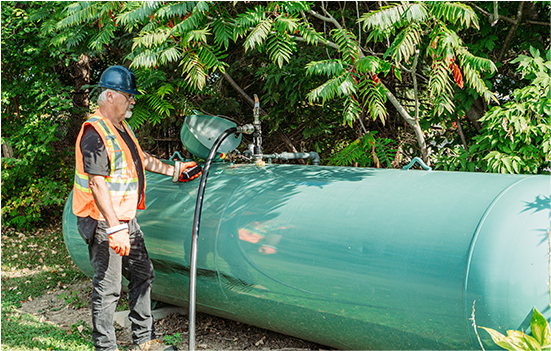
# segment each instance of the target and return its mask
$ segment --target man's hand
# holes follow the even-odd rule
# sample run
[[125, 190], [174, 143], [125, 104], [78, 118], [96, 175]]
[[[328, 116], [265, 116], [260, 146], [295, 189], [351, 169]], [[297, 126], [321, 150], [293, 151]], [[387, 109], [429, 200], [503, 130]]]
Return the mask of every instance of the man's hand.
[[202, 168], [193, 161], [189, 162], [184, 162], [176, 161], [174, 166], [163, 162], [156, 158], [144, 152], [145, 169], [148, 171], [173, 177], [173, 182], [186, 182], [194, 179], [200, 176], [202, 172]]
[[176, 161], [174, 167], [173, 182], [186, 182], [194, 179], [200, 176], [202, 172], [202, 168], [193, 161], [189, 162], [182, 162]]
[[[111, 227], [116, 226], [120, 224], [114, 210], [110, 194], [105, 181], [104, 176], [89, 174], [89, 185], [98, 208], [103, 215], [107, 223]], [[109, 235], [109, 246], [118, 254], [122, 256], [128, 255], [130, 250], [130, 242], [128, 228]]]
[[130, 242], [129, 233], [128, 229], [125, 229], [109, 235], [109, 245], [115, 252], [121, 256], [125, 256], [129, 255], [130, 249]]

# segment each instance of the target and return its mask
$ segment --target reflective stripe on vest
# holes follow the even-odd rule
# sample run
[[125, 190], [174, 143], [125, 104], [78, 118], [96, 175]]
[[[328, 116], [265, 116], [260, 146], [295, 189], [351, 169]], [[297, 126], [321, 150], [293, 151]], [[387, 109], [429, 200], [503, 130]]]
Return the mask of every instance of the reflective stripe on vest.
[[93, 116], [89, 121], [90, 123], [98, 122], [97, 124], [103, 132], [103, 134], [106, 138], [107, 142], [106, 149], [112, 150], [114, 152], [114, 156], [111, 160], [111, 168], [112, 172], [111, 176], [121, 176], [123, 168], [125, 168], [126, 164], [126, 158], [122, 149], [119, 143], [115, 134], [110, 130], [105, 121], [97, 116]]
[[[144, 198], [144, 193], [142, 193], [142, 201], [138, 204], [139, 195], [138, 174], [135, 169], [130, 150], [122, 138], [115, 134], [114, 127], [109, 120], [103, 118], [99, 110], [85, 122], [77, 139], [77, 164], [74, 181], [73, 210], [77, 216], [90, 216], [95, 219], [104, 220], [96, 204], [89, 186], [89, 176], [84, 171], [82, 161], [82, 153], [80, 149], [80, 142], [85, 125], [91, 125], [100, 135], [109, 158], [110, 166], [110, 175], [104, 178], [113, 202], [114, 209], [119, 220], [128, 220], [134, 218], [136, 209], [145, 209]], [[139, 152], [142, 152], [132, 130], [127, 123], [123, 121], [124, 128], [129, 133]], [[144, 162], [142, 157], [142, 168]]]
[[[107, 187], [112, 195], [123, 195], [127, 192], [136, 191], [138, 190], [138, 178], [127, 179], [123, 178], [126, 173], [127, 162], [126, 157], [115, 134], [111, 131], [103, 118], [97, 116], [93, 116], [87, 121], [90, 123], [95, 123], [101, 130], [107, 141], [106, 151], [115, 156], [110, 158], [110, 165], [111, 173], [109, 177], [105, 177]], [[88, 176], [87, 174], [79, 174], [76, 171], [75, 178], [75, 186], [79, 187], [81, 191], [89, 193]], [[130, 128], [128, 128], [131, 132], [134, 135]]]
[[[120, 195], [124, 195], [128, 191], [138, 191], [138, 178], [132, 178], [128, 181], [120, 178], [113, 178], [105, 177], [106, 184], [111, 194]], [[78, 188], [82, 191], [86, 193], [90, 193], [89, 185], [88, 181], [89, 179], [87, 175], [75, 173], [75, 177], [74, 186]]]

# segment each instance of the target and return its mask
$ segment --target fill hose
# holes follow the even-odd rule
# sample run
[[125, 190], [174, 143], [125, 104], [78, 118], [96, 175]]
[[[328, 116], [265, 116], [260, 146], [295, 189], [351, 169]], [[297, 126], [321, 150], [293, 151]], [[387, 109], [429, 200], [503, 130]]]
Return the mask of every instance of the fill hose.
[[243, 133], [250, 134], [254, 131], [254, 127], [251, 125], [247, 125], [240, 127], [233, 127], [226, 130], [218, 137], [211, 148], [205, 163], [202, 174], [199, 186], [194, 216], [190, 261], [189, 307], [189, 351], [195, 351], [196, 297], [196, 284], [197, 262], [197, 252], [198, 238], [204, 192], [211, 164], [219, 147], [228, 136], [234, 133]]

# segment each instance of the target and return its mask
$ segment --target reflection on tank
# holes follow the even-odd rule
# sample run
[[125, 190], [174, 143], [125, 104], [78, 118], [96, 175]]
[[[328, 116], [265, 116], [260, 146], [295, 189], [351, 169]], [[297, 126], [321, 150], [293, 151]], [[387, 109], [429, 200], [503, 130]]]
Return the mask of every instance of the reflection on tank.
[[240, 240], [254, 244], [259, 244], [258, 252], [262, 254], [273, 254], [277, 253], [277, 245], [283, 236], [276, 233], [280, 230], [288, 229], [284, 226], [280, 227], [275, 226], [271, 223], [252, 222], [243, 227], [238, 230], [239, 238]]
[[[507, 329], [519, 329], [534, 306], [550, 318], [547, 260], [551, 185], [549, 176], [510, 176], [490, 174], [275, 165], [258, 166], [218, 163], [212, 167], [206, 188], [199, 238], [197, 296], [199, 310], [342, 349], [464, 349], [479, 348], [470, 320], [473, 303], [476, 299], [476, 323], [504, 333]], [[137, 215], [157, 274], [153, 289], [155, 299], [187, 307], [189, 279], [189, 256], [197, 187], [193, 182], [175, 185], [168, 179], [148, 173], [147, 210]], [[86, 274], [91, 275], [86, 247], [76, 230], [76, 220], [70, 210], [70, 197], [64, 215], [64, 237], [73, 260]], [[481, 332], [486, 349], [495, 345]]]

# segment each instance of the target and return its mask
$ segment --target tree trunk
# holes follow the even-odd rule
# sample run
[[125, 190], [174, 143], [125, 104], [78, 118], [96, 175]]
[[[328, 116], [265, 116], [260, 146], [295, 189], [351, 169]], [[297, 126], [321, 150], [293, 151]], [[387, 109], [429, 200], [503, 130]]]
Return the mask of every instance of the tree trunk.
[[466, 116], [473, 124], [477, 130], [479, 133], [482, 127], [481, 122], [480, 124], [479, 119], [483, 117], [486, 111], [486, 105], [484, 99], [481, 97], [479, 97], [475, 100], [474, 100], [470, 107], [468, 111], [466, 111]]
[[8, 141], [4, 142], [1, 146], [2, 148], [2, 157], [5, 158], [10, 158], [14, 156], [13, 148], [10, 146]]
[[523, 10], [525, 2], [519, 2], [519, 6], [515, 23], [511, 26], [508, 34], [503, 44], [497, 60], [498, 62], [502, 62], [506, 56], [509, 46], [521, 22], [523, 13]]
[[74, 145], [82, 124], [84, 122], [88, 109], [89, 109], [90, 99], [88, 90], [82, 90], [83, 86], [90, 84], [90, 57], [86, 54], [81, 54], [81, 55], [78, 61], [73, 63], [71, 69], [71, 73], [74, 79], [73, 112], [70, 120], [68, 124], [68, 129], [66, 139], [68, 144]]

